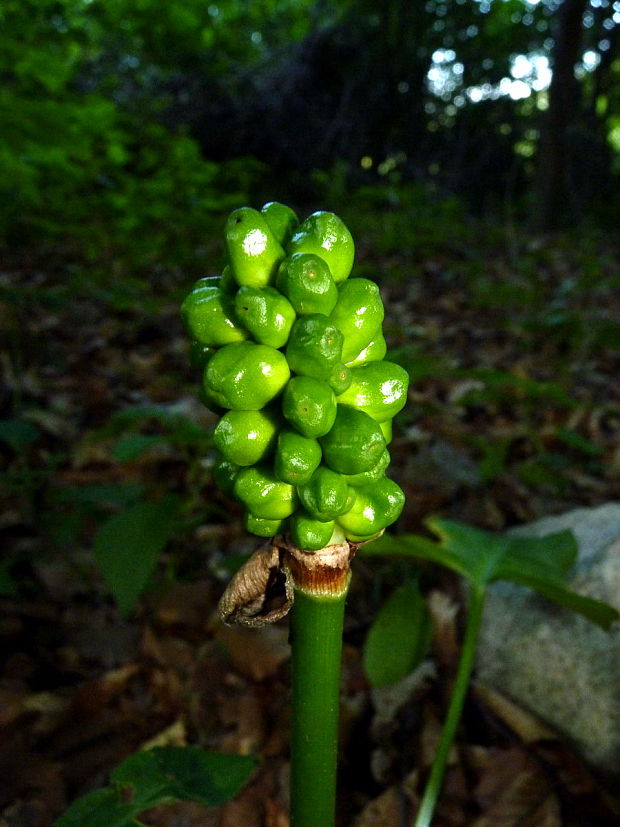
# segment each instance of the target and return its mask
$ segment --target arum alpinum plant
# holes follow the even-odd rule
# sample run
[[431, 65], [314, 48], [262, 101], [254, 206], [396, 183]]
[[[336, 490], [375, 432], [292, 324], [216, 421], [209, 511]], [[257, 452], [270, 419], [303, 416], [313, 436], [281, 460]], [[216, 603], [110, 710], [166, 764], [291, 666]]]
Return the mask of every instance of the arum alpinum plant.
[[222, 489], [244, 505], [246, 530], [267, 540], [233, 579], [219, 605], [224, 621], [258, 625], [280, 618], [291, 608], [292, 675], [291, 822], [294, 827], [329, 827], [334, 823], [341, 644], [344, 604], [350, 577], [350, 561], [360, 545], [381, 535], [399, 516], [404, 504], [404, 492], [387, 475], [392, 419], [406, 403], [409, 376], [401, 366], [386, 360], [386, 345], [382, 330], [384, 310], [378, 286], [366, 278], [351, 277], [355, 244], [345, 224], [334, 213], [319, 211], [300, 222], [292, 210], [281, 203], [269, 202], [260, 211], [244, 206], [229, 215], [225, 232], [228, 262], [219, 276], [199, 279], [183, 303], [182, 316], [192, 340], [192, 361], [202, 373], [202, 399], [220, 417], [212, 435], [219, 454], [214, 476]]
[[[292, 656], [291, 827], [333, 827], [335, 819], [339, 694], [343, 618], [352, 558], [360, 548], [367, 557], [398, 556], [449, 567], [468, 585], [468, 609], [459, 662], [443, 729], [413, 826], [430, 827], [459, 723], [472, 670], [487, 589], [496, 580], [508, 580], [527, 587], [607, 630], [620, 616], [614, 608], [569, 590], [564, 579], [577, 558], [577, 546], [570, 532], [536, 539], [496, 535], [436, 517], [426, 523], [439, 542], [415, 535], [386, 536], [382, 532], [400, 516], [404, 503], [403, 491], [385, 474], [390, 461], [391, 421], [407, 401], [408, 373], [387, 359], [382, 330], [384, 311], [377, 284], [351, 275], [355, 245], [344, 223], [333, 213], [317, 211], [300, 224], [291, 208], [272, 201], [259, 211], [246, 207], [233, 211], [225, 227], [228, 262], [220, 275], [199, 279], [183, 303], [182, 314], [191, 339], [191, 359], [202, 375], [201, 394], [206, 405], [220, 416], [212, 436], [219, 456], [213, 475], [223, 491], [237, 499], [245, 508], [245, 528], [265, 541], [231, 581], [219, 604], [224, 622], [258, 626], [281, 618], [292, 608], [291, 632]], [[57, 827], [138, 825], [140, 813], [160, 804], [189, 801], [215, 807], [237, 793], [256, 765], [251, 757], [213, 754], [195, 747], [156, 747], [132, 755], [111, 773], [109, 785], [79, 798], [56, 823]], [[400, 583], [371, 627], [365, 650], [365, 666], [371, 686], [393, 683], [408, 674], [425, 654], [432, 631], [422, 594], [413, 582]], [[163, 537], [161, 512], [142, 508], [137, 532], [134, 510], [130, 525], [151, 560]], [[125, 609], [135, 598], [135, 588], [123, 591]], [[101, 545], [114, 546], [111, 527]]]

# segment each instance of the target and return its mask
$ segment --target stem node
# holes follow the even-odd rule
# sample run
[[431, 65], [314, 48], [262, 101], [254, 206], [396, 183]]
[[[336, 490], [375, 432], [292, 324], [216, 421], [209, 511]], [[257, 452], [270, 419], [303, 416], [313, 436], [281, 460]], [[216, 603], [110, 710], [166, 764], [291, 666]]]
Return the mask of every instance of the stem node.
[[285, 565], [295, 588], [310, 595], [321, 597], [339, 597], [346, 593], [350, 576], [350, 564], [357, 548], [346, 542], [325, 547], [319, 551], [309, 552], [287, 545], [285, 559]]

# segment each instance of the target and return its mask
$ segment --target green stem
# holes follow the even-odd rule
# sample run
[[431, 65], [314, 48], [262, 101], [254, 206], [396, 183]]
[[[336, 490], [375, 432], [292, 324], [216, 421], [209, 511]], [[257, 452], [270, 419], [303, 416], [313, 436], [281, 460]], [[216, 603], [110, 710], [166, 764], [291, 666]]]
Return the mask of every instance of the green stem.
[[440, 791], [449, 755], [460, 719], [471, 675], [474, 666], [476, 643], [482, 619], [486, 591], [484, 587], [472, 586], [466, 626], [457, 673], [446, 718], [437, 750], [433, 762], [430, 774], [413, 827], [429, 827]]
[[343, 592], [327, 596], [314, 594], [296, 588], [291, 621], [292, 665], [292, 704], [293, 708], [291, 746], [291, 827], [334, 827], [335, 813], [342, 635], [346, 590], [346, 585]]

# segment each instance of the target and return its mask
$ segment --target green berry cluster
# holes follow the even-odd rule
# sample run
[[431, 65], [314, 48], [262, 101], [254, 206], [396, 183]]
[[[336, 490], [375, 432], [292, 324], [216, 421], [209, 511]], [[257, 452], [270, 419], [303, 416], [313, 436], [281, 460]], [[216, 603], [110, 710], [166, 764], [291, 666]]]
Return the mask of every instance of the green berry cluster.
[[246, 530], [265, 538], [287, 531], [296, 547], [314, 551], [345, 538], [356, 543], [373, 538], [398, 518], [404, 505], [403, 491], [385, 475], [390, 459], [391, 421], [407, 401], [408, 375], [401, 366], [385, 360], [386, 346], [382, 331], [384, 309], [377, 284], [365, 278], [349, 278], [354, 260], [354, 241], [340, 217], [325, 211], [315, 212], [300, 224], [292, 209], [275, 201], [257, 210], [245, 206], [230, 213], [225, 231], [228, 262], [220, 276], [203, 278], [197, 281], [181, 306], [184, 323], [192, 339], [192, 362], [203, 371], [202, 397], [207, 407], [221, 415], [213, 434], [220, 456], [213, 475], [223, 491], [237, 498], [246, 507]]

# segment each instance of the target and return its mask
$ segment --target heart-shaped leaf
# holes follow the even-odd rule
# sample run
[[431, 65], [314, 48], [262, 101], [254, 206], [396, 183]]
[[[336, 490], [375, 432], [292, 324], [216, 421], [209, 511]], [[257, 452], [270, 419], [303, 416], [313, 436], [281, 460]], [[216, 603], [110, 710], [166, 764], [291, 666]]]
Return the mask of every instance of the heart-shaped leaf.
[[386, 535], [362, 547], [363, 555], [401, 555], [440, 564], [452, 569], [477, 589], [483, 591], [492, 581], [505, 580], [526, 586], [554, 602], [580, 614], [593, 623], [607, 630], [620, 616], [614, 608], [600, 601], [580, 595], [566, 586], [566, 575], [577, 560], [578, 548], [573, 532], [565, 531], [540, 537], [516, 537], [503, 534], [495, 534], [453, 521], [434, 517], [428, 520], [427, 525], [440, 538], [438, 543], [416, 535], [393, 537]]

